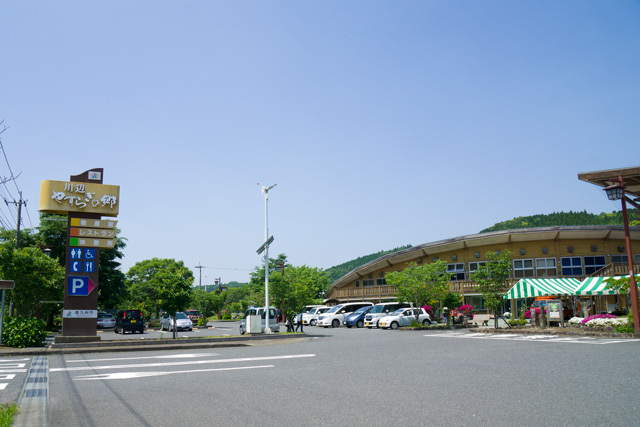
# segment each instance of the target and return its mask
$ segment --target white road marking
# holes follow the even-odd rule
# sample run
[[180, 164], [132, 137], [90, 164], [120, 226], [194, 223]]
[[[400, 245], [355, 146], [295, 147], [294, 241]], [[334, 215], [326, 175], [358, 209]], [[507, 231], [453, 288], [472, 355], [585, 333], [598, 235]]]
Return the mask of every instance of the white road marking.
[[263, 365], [261, 366], [235, 367], [233, 368], [216, 368], [196, 370], [170, 371], [142, 372], [122, 372], [107, 374], [91, 375], [76, 377], [75, 380], [107, 380], [130, 379], [141, 378], [174, 374], [185, 374], [207, 372], [241, 370], [252, 369], [271, 368], [275, 365]]
[[26, 365], [26, 363], [0, 363], [0, 369], [7, 368], [24, 368]]
[[302, 354], [298, 355], [293, 355], [246, 358], [231, 359], [209, 360], [182, 362], [151, 363], [141, 364], [117, 365], [79, 367], [61, 368], [51, 368], [48, 372], [63, 372], [89, 370], [125, 369], [128, 368], [144, 368], [170, 366], [194, 365], [218, 363], [245, 362], [254, 361], [279, 360], [300, 358], [315, 357], [315, 354]]
[[9, 373], [26, 373], [27, 371], [27, 369], [0, 369], [0, 374]]
[[29, 358], [24, 358], [20, 359], [0, 359], [0, 363], [9, 362], [25, 361], [29, 361], [31, 359]]
[[175, 359], [188, 358], [204, 357], [213, 356], [217, 356], [220, 354], [214, 353], [207, 353], [203, 354], [186, 354], [172, 355], [152, 356], [131, 358], [116, 358], [94, 359], [85, 359], [71, 360], [67, 360], [68, 363], [76, 362], [86, 362], [84, 363], [93, 362], [116, 361], [119, 360], [129, 360], [152, 359], [170, 359], [177, 358]]
[[602, 345], [640, 341], [640, 339], [609, 339], [579, 336], [575, 337], [561, 337], [557, 335], [531, 335], [475, 333], [453, 332], [454, 333], [434, 334], [426, 334], [425, 337], [434, 338], [442, 337], [449, 338], [489, 339], [496, 340], [504, 340], [527, 341], [537, 342], [560, 343], [570, 343], [587, 344]]

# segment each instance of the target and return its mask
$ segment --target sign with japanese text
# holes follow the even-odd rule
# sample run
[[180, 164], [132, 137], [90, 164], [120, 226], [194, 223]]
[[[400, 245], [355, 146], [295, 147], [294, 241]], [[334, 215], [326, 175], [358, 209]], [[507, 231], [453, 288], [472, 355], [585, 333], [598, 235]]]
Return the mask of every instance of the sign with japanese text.
[[70, 236], [77, 237], [86, 237], [107, 238], [107, 239], [116, 237], [116, 229], [98, 229], [82, 228], [70, 227]]
[[71, 227], [85, 227], [96, 228], [113, 229], [117, 224], [118, 220], [103, 220], [80, 218], [70, 218], [70, 223]]
[[43, 212], [66, 214], [71, 212], [99, 214], [115, 217], [119, 212], [119, 186], [115, 185], [108, 185], [93, 183], [45, 180], [41, 182], [40, 201], [40, 205], [39, 210]]
[[63, 318], [97, 318], [97, 310], [63, 310]]
[[115, 247], [115, 239], [107, 239], [88, 237], [90, 238], [74, 237], [69, 238], [70, 246], [81, 247], [98, 248], [107, 249], [111, 249]]

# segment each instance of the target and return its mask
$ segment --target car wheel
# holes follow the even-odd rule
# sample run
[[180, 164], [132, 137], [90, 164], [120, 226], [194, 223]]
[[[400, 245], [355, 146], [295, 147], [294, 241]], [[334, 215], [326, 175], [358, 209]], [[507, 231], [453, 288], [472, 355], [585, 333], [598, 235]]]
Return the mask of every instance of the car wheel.
[[335, 328], [339, 327], [340, 323], [341, 322], [337, 319], [334, 319], [332, 322], [331, 326], [334, 328]]
[[429, 326], [431, 323], [429, 319], [425, 319], [424, 321], [423, 319], [423, 323], [422, 321], [423, 326]]
[[396, 329], [399, 327], [398, 323], [394, 321], [394, 322], [391, 323], [390, 327], [395, 330]]
[[193, 329], [191, 328], [189, 328], [188, 331], [193, 331]]
[[241, 326], [240, 329], [240, 334], [243, 335], [245, 334], [245, 332], [243, 328]]
[[370, 326], [367, 326], [368, 329], [372, 329], [374, 327]]
[[376, 328], [380, 328], [379, 321], [377, 321], [376, 324]]
[[364, 324], [362, 320], [358, 320], [356, 324], [357, 328], [361, 328], [365, 325]]
[[315, 326], [316, 324], [316, 320], [311, 320], [310, 322], [310, 326]]

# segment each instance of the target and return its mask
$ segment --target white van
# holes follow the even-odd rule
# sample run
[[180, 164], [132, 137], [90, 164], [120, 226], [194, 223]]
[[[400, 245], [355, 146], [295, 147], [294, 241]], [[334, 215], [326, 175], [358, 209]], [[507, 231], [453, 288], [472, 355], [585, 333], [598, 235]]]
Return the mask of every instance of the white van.
[[[247, 316], [261, 316], [261, 333], [264, 333], [266, 324], [265, 313], [265, 307], [250, 307], [245, 313], [243, 317], [240, 322], [239, 329], [240, 334], [243, 335], [248, 331]], [[276, 309], [273, 307], [269, 307], [269, 327], [272, 332], [279, 332], [279, 326]]]
[[332, 308], [329, 306], [318, 306], [313, 308], [307, 313], [303, 313], [302, 317], [303, 325], [315, 326], [317, 322], [319, 316]]
[[326, 328], [330, 326], [334, 327], [339, 327], [344, 321], [345, 317], [360, 308], [367, 306], [373, 306], [373, 302], [354, 302], [350, 303], [338, 304], [319, 316], [317, 322], [317, 326], [322, 326]]
[[397, 310], [401, 308], [405, 308], [410, 306], [410, 303], [388, 302], [376, 304], [365, 316], [364, 325], [370, 329], [374, 327], [379, 328], [378, 322], [381, 318], [387, 316]]

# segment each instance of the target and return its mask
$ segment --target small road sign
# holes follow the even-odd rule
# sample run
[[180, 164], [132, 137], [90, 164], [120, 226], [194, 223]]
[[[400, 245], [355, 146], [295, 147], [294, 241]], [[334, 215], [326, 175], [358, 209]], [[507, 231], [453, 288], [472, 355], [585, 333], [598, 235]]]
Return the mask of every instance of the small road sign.
[[70, 276], [68, 279], [68, 296], [87, 296], [94, 290], [95, 286], [89, 277], [75, 276]]
[[101, 220], [78, 218], [70, 218], [70, 225], [73, 227], [88, 227], [93, 228], [114, 229], [118, 221], [116, 220]]

